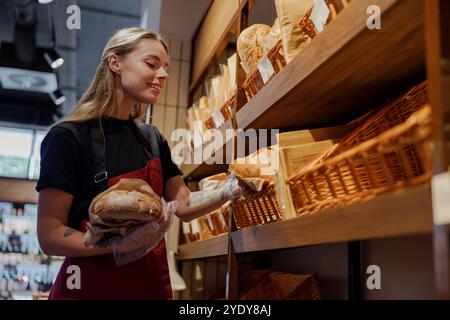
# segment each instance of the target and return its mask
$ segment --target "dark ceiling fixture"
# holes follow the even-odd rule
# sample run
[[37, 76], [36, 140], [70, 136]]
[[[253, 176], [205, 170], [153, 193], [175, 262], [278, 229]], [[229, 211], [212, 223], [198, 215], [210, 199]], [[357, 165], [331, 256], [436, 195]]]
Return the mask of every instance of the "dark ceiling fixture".
[[55, 49], [47, 49], [44, 53], [44, 57], [47, 62], [51, 67], [52, 69], [56, 69], [62, 66], [64, 62], [63, 58], [57, 53]]
[[66, 99], [59, 89], [58, 80], [55, 70], [60, 67], [64, 61], [58, 54], [55, 48], [55, 31], [53, 27], [50, 9], [48, 17], [52, 34], [52, 44], [48, 49], [36, 46], [36, 28], [37, 20], [35, 8], [37, 0], [14, 0], [15, 30], [15, 43], [0, 43], [0, 120], [27, 123], [32, 123], [42, 125], [48, 125], [52, 122], [53, 115], [57, 114], [58, 109]]
[[52, 92], [50, 93], [50, 97], [55, 104], [57, 107], [66, 101], [66, 98], [59, 89]]

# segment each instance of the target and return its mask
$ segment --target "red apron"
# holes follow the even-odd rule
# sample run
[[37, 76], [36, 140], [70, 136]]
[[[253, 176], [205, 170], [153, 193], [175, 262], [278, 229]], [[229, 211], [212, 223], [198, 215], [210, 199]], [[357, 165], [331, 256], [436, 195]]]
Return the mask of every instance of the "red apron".
[[[165, 242], [162, 240], [159, 246], [137, 261], [118, 267], [116, 265], [112, 254], [98, 256], [75, 258], [67, 257], [63, 263], [56, 280], [51, 290], [49, 299], [69, 299], [96, 300], [103, 299], [114, 300], [141, 299], [161, 300], [172, 299], [172, 292], [167, 261]], [[122, 178], [138, 178], [147, 181], [155, 192], [161, 197], [163, 192], [163, 179], [160, 158], [153, 158], [147, 162], [145, 167], [107, 180], [109, 187], [115, 184]], [[71, 265], [79, 266], [80, 273], [81, 289], [73, 288], [73, 279], [74, 274], [73, 267], [68, 270]], [[85, 232], [87, 220], [83, 220], [80, 231]]]

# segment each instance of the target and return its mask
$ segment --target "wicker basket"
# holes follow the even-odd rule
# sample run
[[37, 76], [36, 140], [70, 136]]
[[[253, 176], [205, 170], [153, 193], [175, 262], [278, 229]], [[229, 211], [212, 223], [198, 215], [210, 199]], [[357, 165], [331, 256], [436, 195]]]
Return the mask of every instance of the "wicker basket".
[[396, 99], [385, 104], [375, 110], [365, 123], [344, 138], [342, 142], [338, 144], [328, 152], [321, 158], [321, 162], [337, 155], [379, 135], [389, 129], [403, 123], [415, 112], [425, 105], [428, 101], [428, 91], [429, 85], [427, 81], [425, 81], [415, 86], [410, 90]]
[[251, 226], [259, 225], [274, 222], [281, 219], [280, 210], [276, 194], [274, 185], [272, 182], [261, 191], [257, 192], [250, 192], [245, 194], [231, 204], [231, 207], [236, 224], [239, 229]]
[[429, 146], [431, 137], [431, 110], [430, 106], [426, 106], [415, 113], [405, 122], [355, 147], [345, 151], [322, 162], [315, 162], [288, 180], [297, 214], [312, 213], [328, 207], [337, 207], [391, 190], [425, 182], [431, 178], [431, 151]]
[[[308, 40], [311, 40], [317, 36], [318, 32], [311, 18], [311, 14], [313, 10], [312, 6], [303, 17], [300, 21], [299, 24], [301, 30]], [[335, 19], [339, 12], [347, 6], [350, 1], [348, 0], [325, 0], [328, 7], [330, 11], [330, 14], [326, 23], [327, 24], [334, 19]]]
[[206, 120], [205, 121], [205, 125], [207, 129], [212, 129], [216, 128], [215, 123], [212, 117], [211, 117]]
[[[242, 86], [245, 92], [247, 99], [248, 100], [252, 99], [264, 86], [265, 84], [261, 75], [258, 69], [255, 69], [246, 79]], [[268, 81], [270, 81], [275, 75], [281, 71], [286, 64], [282, 43], [280, 38], [267, 55], [267, 57], [271, 63], [275, 73], [272, 74]]]
[[234, 114], [233, 109], [236, 103], [236, 94], [235, 94], [230, 98], [228, 99], [220, 109], [223, 116], [225, 120], [226, 121], [232, 118], [233, 114]]
[[[235, 107], [236, 101], [236, 94], [235, 94], [230, 98], [228, 99], [220, 109], [220, 111], [224, 118], [224, 121], [231, 119], [234, 113], [233, 110], [234, 105]], [[216, 127], [214, 120], [212, 116], [205, 120], [205, 124], [206, 128], [211, 129], [217, 128]]]
[[211, 238], [216, 235], [216, 231], [212, 222], [210, 215], [211, 214], [207, 214], [198, 218], [200, 224], [201, 236], [201, 240], [206, 240]]
[[192, 233], [192, 229], [189, 223], [189, 227], [190, 231], [191, 232], [184, 234], [184, 238], [186, 243], [190, 243], [195, 242], [201, 240], [201, 234], [199, 233]]
[[321, 296], [318, 282], [316, 274], [306, 274], [300, 275], [277, 272], [271, 272], [264, 276], [257, 284], [250, 288], [245, 290], [240, 296], [240, 300], [320, 300]]

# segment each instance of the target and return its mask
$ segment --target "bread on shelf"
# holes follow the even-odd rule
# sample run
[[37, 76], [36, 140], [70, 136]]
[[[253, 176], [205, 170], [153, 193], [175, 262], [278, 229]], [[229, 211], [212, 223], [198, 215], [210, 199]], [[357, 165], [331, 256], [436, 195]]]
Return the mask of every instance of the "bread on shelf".
[[247, 75], [251, 74], [258, 66], [263, 57], [265, 53], [265, 49], [263, 39], [266, 36], [271, 32], [271, 27], [267, 25], [263, 24], [254, 24], [247, 28], [242, 31], [238, 38], [237, 43], [237, 49], [241, 62], [243, 68]]

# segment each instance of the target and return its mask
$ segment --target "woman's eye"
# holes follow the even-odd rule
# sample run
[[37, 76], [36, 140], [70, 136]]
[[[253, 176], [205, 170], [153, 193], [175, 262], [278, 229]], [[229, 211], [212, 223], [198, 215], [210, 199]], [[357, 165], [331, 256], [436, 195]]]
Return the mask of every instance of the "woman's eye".
[[145, 63], [152, 69], [156, 69], [156, 66], [154, 64], [150, 63]]

